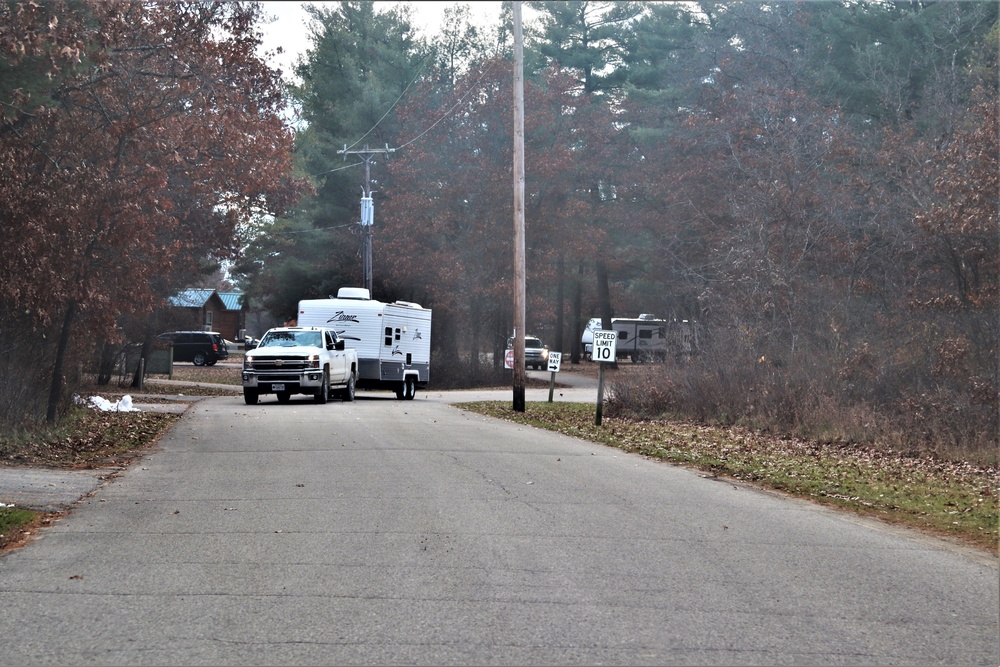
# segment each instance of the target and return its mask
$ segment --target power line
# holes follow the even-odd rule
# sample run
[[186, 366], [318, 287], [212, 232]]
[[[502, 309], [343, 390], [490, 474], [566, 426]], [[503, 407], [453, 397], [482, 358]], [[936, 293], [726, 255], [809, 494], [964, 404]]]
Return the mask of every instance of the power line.
[[[443, 114], [431, 125], [410, 140], [391, 150], [395, 151], [413, 143], [422, 137], [448, 117], [469, 95], [493, 69], [497, 61], [494, 59], [488, 68], [483, 71], [475, 83], [467, 89], [465, 93]], [[403, 96], [419, 76], [421, 71], [417, 75], [374, 126], [361, 137], [349, 146], [345, 146], [344, 150], [339, 152], [346, 153], [376, 129], [379, 125], [397, 105]], [[366, 164], [363, 161], [311, 175], [315, 177]]]
[[358, 162], [352, 164], [311, 175], [311, 177], [315, 177], [347, 169], [359, 166], [365, 163], [363, 162]]
[[396, 150], [401, 149], [411, 144], [423, 136], [448, 117], [465, 99], [472, 91], [477, 89], [480, 82], [484, 79], [485, 75], [491, 71], [497, 62], [495, 58], [488, 68], [482, 72], [479, 78], [444, 114], [430, 126], [425, 130], [412, 139], [398, 146]]
[[408, 84], [394, 102], [378, 121], [361, 137], [344, 150], [351, 149], [363, 140], [373, 131], [374, 131], [396, 106], [409, 89], [417, 80], [423, 72], [424, 66], [431, 53], [429, 52], [422, 60], [415, 76]]

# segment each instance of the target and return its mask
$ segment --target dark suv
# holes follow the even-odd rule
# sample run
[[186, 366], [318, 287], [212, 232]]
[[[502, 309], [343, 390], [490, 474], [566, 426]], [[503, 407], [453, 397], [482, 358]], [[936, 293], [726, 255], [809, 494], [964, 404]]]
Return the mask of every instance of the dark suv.
[[173, 362], [192, 362], [195, 366], [214, 365], [217, 361], [228, 359], [228, 348], [221, 334], [216, 332], [194, 331], [178, 331], [164, 333], [158, 336], [158, 339], [170, 343], [173, 348]]

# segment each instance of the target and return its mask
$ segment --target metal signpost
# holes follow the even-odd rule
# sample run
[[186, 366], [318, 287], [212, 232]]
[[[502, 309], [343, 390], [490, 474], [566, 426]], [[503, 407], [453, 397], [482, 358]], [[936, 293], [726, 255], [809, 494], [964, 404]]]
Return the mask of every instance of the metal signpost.
[[617, 335], [616, 331], [596, 330], [593, 332], [592, 355], [592, 360], [600, 363], [595, 425], [601, 426], [602, 418], [605, 363], [613, 363], [616, 358], [616, 349]]
[[553, 395], [556, 373], [559, 371], [561, 362], [561, 352], [549, 352], [547, 368], [551, 372], [548, 402], [553, 402]]

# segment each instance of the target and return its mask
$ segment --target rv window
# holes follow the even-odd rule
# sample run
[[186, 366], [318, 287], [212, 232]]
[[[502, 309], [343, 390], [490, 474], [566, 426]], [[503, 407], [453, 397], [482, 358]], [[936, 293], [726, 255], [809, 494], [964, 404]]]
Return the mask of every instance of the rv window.
[[618, 334], [618, 338], [623, 341], [628, 339], [628, 332], [626, 331], [619, 331]]
[[385, 346], [391, 346], [392, 342], [392, 327], [385, 327], [385, 338], [384, 342]]
[[650, 330], [644, 329], [639, 331], [639, 337], [643, 339], [652, 339], [653, 332]]
[[396, 328], [395, 333], [395, 340], [399, 341], [401, 337], [401, 330], [398, 328]]

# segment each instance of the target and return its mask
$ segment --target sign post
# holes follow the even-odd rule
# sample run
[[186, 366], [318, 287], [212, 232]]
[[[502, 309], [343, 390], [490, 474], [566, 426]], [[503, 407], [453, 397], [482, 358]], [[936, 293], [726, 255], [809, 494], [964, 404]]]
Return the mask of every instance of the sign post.
[[593, 334], [592, 353], [592, 360], [600, 363], [595, 425], [600, 426], [602, 422], [605, 364], [614, 362], [616, 358], [616, 352], [617, 332], [607, 330], [595, 330]]
[[556, 374], [559, 371], [561, 362], [561, 352], [549, 352], [547, 368], [551, 372], [549, 389], [548, 402], [553, 402], [553, 397], [554, 385]]

